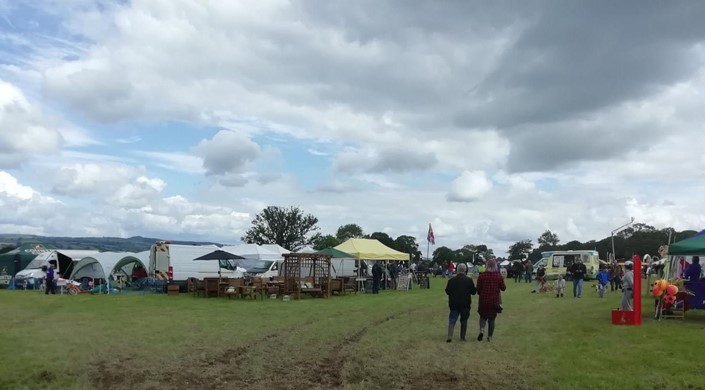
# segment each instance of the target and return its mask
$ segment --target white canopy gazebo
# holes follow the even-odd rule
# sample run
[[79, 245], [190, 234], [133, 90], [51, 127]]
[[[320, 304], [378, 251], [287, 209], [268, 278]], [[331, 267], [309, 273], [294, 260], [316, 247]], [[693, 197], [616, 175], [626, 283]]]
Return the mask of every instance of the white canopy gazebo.
[[82, 258], [75, 266], [71, 274], [70, 279], [75, 280], [86, 277], [97, 279], [109, 280], [110, 276], [117, 272], [123, 271], [128, 276], [136, 264], [142, 265], [146, 271], [149, 261], [149, 250], [137, 253], [129, 252], [102, 252]]

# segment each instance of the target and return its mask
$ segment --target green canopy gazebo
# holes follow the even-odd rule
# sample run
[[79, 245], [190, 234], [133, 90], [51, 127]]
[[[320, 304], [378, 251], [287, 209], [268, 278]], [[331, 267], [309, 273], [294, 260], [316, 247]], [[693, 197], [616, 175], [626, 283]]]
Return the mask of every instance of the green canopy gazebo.
[[694, 236], [684, 240], [679, 241], [668, 246], [668, 254], [671, 256], [684, 256], [701, 255], [705, 255], [705, 229]]

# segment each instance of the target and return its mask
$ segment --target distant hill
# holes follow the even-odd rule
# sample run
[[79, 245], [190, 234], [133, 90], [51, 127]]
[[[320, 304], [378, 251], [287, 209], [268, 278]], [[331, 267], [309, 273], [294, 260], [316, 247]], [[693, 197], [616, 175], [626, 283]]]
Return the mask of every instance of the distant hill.
[[[162, 239], [135, 236], [128, 238], [106, 237], [56, 237], [32, 235], [20, 234], [0, 234], [0, 246], [19, 246], [27, 242], [38, 243], [43, 243], [47, 248], [60, 249], [92, 249], [101, 251], [122, 252], [138, 252], [150, 249], [151, 245]], [[192, 245], [215, 245], [222, 246], [222, 244], [211, 242], [183, 241], [178, 241], [172, 240], [173, 244]]]

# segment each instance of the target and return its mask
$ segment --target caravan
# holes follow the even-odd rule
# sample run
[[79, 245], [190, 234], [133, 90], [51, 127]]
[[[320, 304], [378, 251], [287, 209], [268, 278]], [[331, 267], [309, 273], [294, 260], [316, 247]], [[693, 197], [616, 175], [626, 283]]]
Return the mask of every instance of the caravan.
[[569, 250], [567, 251], [552, 251], [542, 252], [542, 259], [534, 264], [534, 272], [541, 265], [546, 265], [546, 275], [547, 279], [557, 279], [558, 275], [566, 275], [569, 269], [575, 261], [579, 259], [585, 264], [587, 271], [584, 279], [588, 280], [596, 278], [599, 268], [600, 262], [597, 250]]

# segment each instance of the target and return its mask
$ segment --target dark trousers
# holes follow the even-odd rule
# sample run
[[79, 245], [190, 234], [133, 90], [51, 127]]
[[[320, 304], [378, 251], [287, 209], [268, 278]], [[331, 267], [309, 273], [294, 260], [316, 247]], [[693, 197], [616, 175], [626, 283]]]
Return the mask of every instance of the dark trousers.
[[49, 294], [51, 291], [51, 294], [55, 294], [55, 282], [52, 278], [52, 280], [46, 280], [45, 283], [46, 288], [45, 290], [45, 294]]
[[377, 294], [379, 292], [380, 286], [380, 279], [376, 278], [374, 278], [373, 281], [373, 294]]

